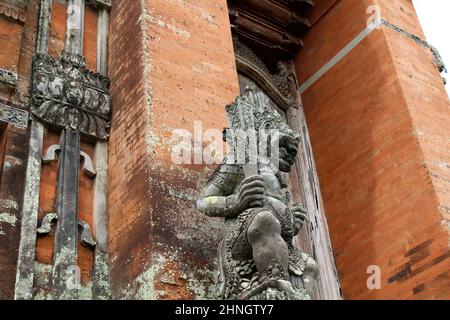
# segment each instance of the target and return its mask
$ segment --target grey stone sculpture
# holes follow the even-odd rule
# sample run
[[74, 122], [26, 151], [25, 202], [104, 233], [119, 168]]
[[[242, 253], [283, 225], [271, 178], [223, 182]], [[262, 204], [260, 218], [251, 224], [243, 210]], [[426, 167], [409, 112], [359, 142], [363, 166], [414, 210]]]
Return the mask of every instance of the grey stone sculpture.
[[[316, 261], [293, 246], [293, 239], [300, 230], [307, 214], [300, 204], [292, 204], [285, 175], [290, 171], [298, 151], [299, 136], [292, 131], [277, 112], [270, 108], [269, 99], [263, 92], [256, 92], [249, 88], [235, 102], [227, 107], [230, 129], [226, 130], [226, 138], [233, 150], [213, 174], [197, 204], [198, 210], [210, 217], [225, 217], [225, 225], [218, 252], [219, 276], [218, 280], [219, 298], [245, 300], [249, 299], [268, 300], [306, 300], [311, 299], [318, 271]], [[239, 140], [239, 135], [247, 131], [247, 139]], [[267, 144], [271, 152], [262, 152]], [[267, 135], [260, 134], [269, 130], [273, 134]]]
[[68, 126], [82, 134], [104, 141], [108, 138], [111, 119], [111, 98], [109, 94], [109, 79], [101, 74], [92, 72], [86, 68], [86, 61], [83, 56], [64, 52], [58, 59], [53, 58], [46, 54], [37, 54], [33, 61], [33, 69], [31, 103], [31, 110], [34, 116], [46, 124], [60, 128], [64, 128]]
[[25, 128], [27, 127], [29, 118], [29, 115], [27, 111], [23, 110], [10, 106], [7, 105], [0, 102], [0, 121], [11, 123], [18, 127]]

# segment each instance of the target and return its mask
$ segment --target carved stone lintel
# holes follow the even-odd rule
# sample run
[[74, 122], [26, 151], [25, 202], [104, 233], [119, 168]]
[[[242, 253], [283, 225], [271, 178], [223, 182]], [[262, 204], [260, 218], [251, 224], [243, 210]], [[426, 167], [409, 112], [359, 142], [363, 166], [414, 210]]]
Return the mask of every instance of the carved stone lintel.
[[27, 111], [19, 109], [0, 103], [0, 121], [2, 121], [10, 123], [18, 127], [23, 128], [27, 128], [28, 124], [29, 115]]
[[14, 6], [20, 8], [25, 8], [29, 5], [32, 0], [1, 0], [1, 2]]
[[297, 108], [299, 103], [298, 98], [298, 87], [295, 75], [291, 63], [280, 61], [277, 64], [277, 73], [271, 72], [266, 65], [248, 46], [243, 43], [236, 37], [233, 38], [237, 67], [238, 71], [251, 78], [281, 107], [286, 110], [292, 107]]
[[8, 85], [14, 86], [16, 85], [18, 80], [18, 74], [12, 71], [0, 68], [0, 82], [2, 82]]
[[46, 54], [39, 54], [35, 56], [33, 63], [31, 106], [31, 112], [40, 120], [49, 125], [63, 129], [69, 127], [87, 136], [100, 140], [107, 140], [111, 120], [111, 98], [109, 94], [109, 79], [101, 74], [92, 72], [85, 67], [86, 61], [83, 56], [71, 54], [64, 52], [57, 60]]

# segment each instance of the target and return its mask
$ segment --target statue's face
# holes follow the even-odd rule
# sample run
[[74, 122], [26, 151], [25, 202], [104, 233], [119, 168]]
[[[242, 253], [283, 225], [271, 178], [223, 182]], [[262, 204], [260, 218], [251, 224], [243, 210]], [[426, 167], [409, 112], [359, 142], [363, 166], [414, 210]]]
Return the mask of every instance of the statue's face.
[[279, 167], [280, 171], [285, 172], [290, 172], [291, 168], [295, 161], [298, 151], [298, 142], [290, 138], [285, 138], [280, 141], [279, 165]]

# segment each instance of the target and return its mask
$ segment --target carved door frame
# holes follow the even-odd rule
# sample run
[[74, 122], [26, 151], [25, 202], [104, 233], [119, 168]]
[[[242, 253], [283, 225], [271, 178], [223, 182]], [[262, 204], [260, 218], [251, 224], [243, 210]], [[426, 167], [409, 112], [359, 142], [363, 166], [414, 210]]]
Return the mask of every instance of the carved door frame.
[[317, 299], [334, 300], [342, 299], [339, 281], [334, 258], [325, 214], [320, 189], [319, 182], [306, 121], [292, 60], [276, 62], [277, 73], [271, 71], [257, 54], [235, 36], [233, 39], [237, 72], [249, 78], [262, 88], [265, 92], [286, 114], [288, 123], [293, 130], [301, 135], [301, 139], [299, 147], [299, 154], [295, 163], [301, 194], [301, 199], [308, 213], [308, 218], [304, 226], [307, 230], [310, 248], [303, 248], [311, 253], [319, 266], [319, 274]]

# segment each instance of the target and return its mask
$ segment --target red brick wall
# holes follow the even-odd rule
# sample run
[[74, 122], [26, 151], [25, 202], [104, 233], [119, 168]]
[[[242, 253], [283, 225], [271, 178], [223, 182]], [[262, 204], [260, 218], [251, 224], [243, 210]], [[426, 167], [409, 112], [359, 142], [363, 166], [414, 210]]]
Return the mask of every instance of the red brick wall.
[[[20, 237], [20, 222], [25, 175], [28, 135], [26, 129], [19, 128], [8, 124], [2, 133], [3, 149], [3, 160], [0, 164], [2, 173], [0, 183], [0, 295], [0, 299], [12, 299], [14, 295], [14, 290], [18, 249]], [[26, 64], [31, 61], [31, 56], [34, 51], [38, 7], [36, 3], [32, 3], [26, 8], [19, 9], [22, 17], [18, 20], [0, 15], [0, 39], [1, 43], [0, 54], [0, 67], [18, 73], [19, 79], [17, 86], [11, 86], [0, 83], [0, 101], [18, 108], [25, 108], [28, 94], [27, 85], [30, 72], [30, 67]]]
[[146, 212], [148, 208], [149, 189], [147, 168], [149, 162], [146, 156], [145, 140], [146, 118], [146, 109], [144, 93], [144, 80], [142, 56], [143, 52], [141, 44], [143, 35], [138, 21], [141, 14], [140, 2], [117, 1], [113, 7], [111, 14], [110, 59], [111, 91], [114, 103], [113, 114], [113, 122], [110, 140], [109, 169], [109, 195], [111, 274], [113, 288], [125, 288], [137, 275], [131, 275], [127, 272], [130, 266], [125, 265], [128, 261], [139, 238], [147, 245], [151, 245], [149, 232], [146, 226], [148, 215], [137, 221], [138, 213]]
[[111, 65], [112, 91], [115, 105], [110, 154], [110, 197], [112, 272], [115, 297], [124, 298], [154, 298], [167, 299], [205, 297], [213, 294], [209, 287], [215, 280], [214, 266], [218, 228], [218, 221], [209, 219], [197, 212], [193, 200], [198, 193], [209, 171], [202, 166], [178, 166], [171, 163], [171, 134], [174, 129], [183, 128], [192, 131], [194, 120], [202, 120], [204, 129], [226, 126], [224, 106], [233, 100], [239, 92], [229, 25], [226, 0], [212, 1], [207, 0], [175, 2], [161, 0], [134, 2], [117, 0], [112, 12]]
[[64, 48], [65, 44], [67, 18], [66, 7], [65, 3], [62, 1], [53, 1], [52, 6], [51, 22], [49, 38], [49, 54], [54, 57], [58, 57]]
[[[19, 55], [23, 27], [23, 23], [19, 20], [15, 20], [0, 14], [0, 43], [2, 44], [0, 47], [0, 68], [16, 73], [18, 73]], [[15, 91], [13, 86], [7, 85], [0, 83], [0, 99], [4, 101], [12, 101]]]
[[83, 54], [87, 60], [87, 66], [90, 70], [97, 71], [97, 25], [98, 11], [94, 8], [86, 6], [85, 8], [84, 33], [84, 47]]
[[[42, 221], [46, 214], [56, 211], [56, 190], [58, 167], [58, 158], [53, 163], [42, 165], [39, 206], [39, 221]], [[50, 31], [49, 50], [49, 54], [56, 58], [61, 54], [65, 46], [67, 16], [65, 1], [53, 1]], [[87, 67], [91, 70], [96, 71], [97, 51], [97, 10], [86, 6], [85, 11], [84, 55], [87, 60]], [[93, 202], [94, 180], [86, 175], [80, 167], [79, 184], [78, 207], [78, 218], [88, 223], [92, 232], [94, 231], [93, 214]], [[36, 247], [36, 261], [44, 265], [49, 266], [53, 264], [54, 255], [54, 233], [56, 226], [51, 234], [43, 237], [38, 237]], [[81, 279], [82, 285], [88, 284], [92, 272], [94, 260], [94, 252], [90, 249], [78, 244], [78, 265], [81, 271]], [[43, 147], [44, 153], [50, 145], [59, 144], [60, 138], [60, 132], [56, 132], [49, 130], [45, 130]], [[94, 144], [91, 142], [87, 142], [82, 139], [80, 147], [82, 151], [86, 152], [94, 160]], [[50, 288], [48, 284], [40, 285], [46, 281], [36, 281], [36, 286], [35, 291], [40, 294], [46, 294]], [[43, 277], [43, 273], [36, 277]]]
[[[344, 295], [348, 299], [415, 299], [450, 298], [449, 269], [450, 264], [449, 251], [448, 204], [450, 189], [448, 184], [450, 171], [449, 160], [449, 102], [430, 51], [384, 26], [371, 34], [302, 95], [323, 195], [336, 261]], [[366, 27], [366, 9], [374, 1], [356, 0], [339, 0], [315, 25], [305, 40], [305, 47], [296, 60], [298, 75], [301, 83], [305, 81]], [[383, 17], [392, 23], [423, 37], [410, 0], [388, 1], [377, 1], [381, 7]], [[382, 290], [368, 290], [366, 268], [371, 265], [382, 267]]]
[[[26, 129], [20, 129], [8, 124], [2, 135], [4, 159], [1, 163], [0, 200], [0, 278], [4, 281], [0, 282], [0, 299], [13, 299], [14, 289], [18, 247], [20, 239], [20, 216], [22, 208], [23, 193], [28, 147], [28, 134]], [[21, 8], [21, 19], [17, 20], [0, 15], [0, 38], [2, 45], [0, 49], [0, 67], [17, 72], [19, 76], [18, 86], [7, 86], [0, 83], [0, 100], [16, 107], [26, 109], [28, 100], [28, 89], [31, 72], [31, 59], [35, 52], [39, 7], [39, 0], [31, 1], [27, 8]], [[66, 19], [66, 9], [65, 2], [60, 0], [53, 1], [52, 22], [50, 30], [49, 53], [55, 57], [59, 56], [65, 45]], [[57, 174], [57, 161], [51, 164], [43, 166], [40, 199], [39, 217], [42, 218], [47, 213], [55, 211], [56, 184]], [[86, 8], [85, 32], [85, 54], [90, 68], [96, 70], [97, 30], [97, 12], [91, 8]], [[93, 231], [92, 205], [93, 201], [93, 180], [81, 173], [80, 180], [79, 217], [88, 222]], [[48, 265], [52, 263], [53, 258], [54, 236], [49, 236], [37, 239], [36, 254], [36, 261]], [[79, 250], [79, 264], [81, 268], [83, 285], [88, 282], [93, 264], [93, 251], [81, 246]], [[44, 140], [44, 148], [59, 142], [59, 134], [47, 131]], [[93, 157], [93, 143], [82, 142], [82, 149]], [[40, 292], [40, 285], [42, 278], [36, 281], [36, 291]]]
[[21, 22], [14, 22], [4, 16], [0, 16], [0, 41], [2, 42], [2, 46], [0, 48], [0, 64], [1, 68], [10, 70], [17, 71], [18, 58], [19, 54], [21, 35], [22, 27], [23, 27]]

